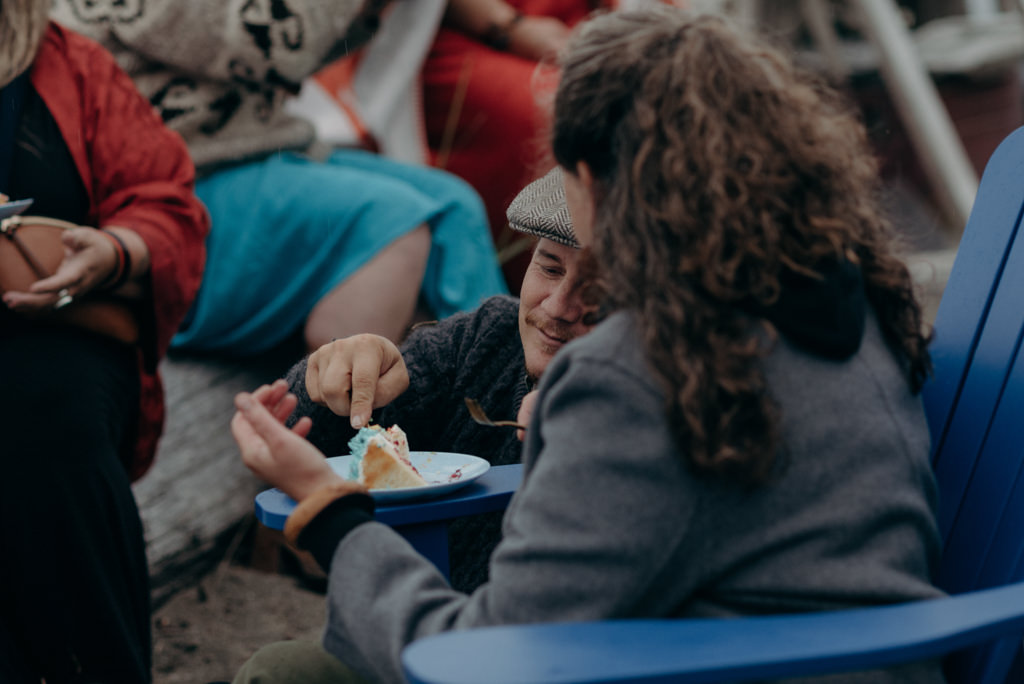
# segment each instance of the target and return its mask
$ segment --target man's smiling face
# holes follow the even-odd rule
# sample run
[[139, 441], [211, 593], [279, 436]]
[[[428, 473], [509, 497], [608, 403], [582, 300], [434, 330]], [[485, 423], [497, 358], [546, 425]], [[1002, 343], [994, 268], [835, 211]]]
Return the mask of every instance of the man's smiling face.
[[540, 239], [534, 250], [533, 257], [524, 277], [520, 294], [519, 327], [528, 375], [536, 381], [556, 352], [569, 341], [589, 331], [592, 326], [583, 324], [584, 315], [591, 311], [583, 303], [582, 295], [586, 284], [582, 267], [583, 256], [580, 250], [545, 239]]

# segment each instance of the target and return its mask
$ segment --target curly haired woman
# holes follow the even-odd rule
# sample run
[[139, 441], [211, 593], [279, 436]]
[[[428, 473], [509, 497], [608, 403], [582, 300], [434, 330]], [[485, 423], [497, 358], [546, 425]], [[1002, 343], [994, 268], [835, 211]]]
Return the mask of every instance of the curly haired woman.
[[[489, 582], [470, 595], [458, 594], [391, 530], [372, 520], [370, 499], [353, 484], [340, 481], [301, 437], [308, 424], [287, 432], [278, 422], [294, 402], [277, 386], [239, 397], [234, 430], [248, 465], [300, 501], [288, 531], [330, 571], [329, 618], [323, 647], [336, 658], [336, 682], [348, 668], [373, 680], [398, 681], [402, 646], [438, 631], [508, 623], [636, 618], [729, 616], [829, 610], [923, 599], [940, 595], [929, 579], [938, 548], [927, 427], [918, 391], [929, 371], [927, 341], [907, 270], [895, 255], [895, 242], [874, 199], [877, 178], [864, 131], [843, 103], [767, 45], [717, 20], [666, 8], [604, 15], [584, 23], [569, 45], [555, 102], [553, 140], [578, 238], [595, 251], [616, 313], [557, 354], [543, 376], [524, 444], [524, 480], [506, 514], [503, 539], [491, 559]], [[842, 674], [814, 682], [943, 682], [938, 665], [928, 661], [879, 672]], [[273, 664], [274, 648], [256, 655], [237, 681]]]

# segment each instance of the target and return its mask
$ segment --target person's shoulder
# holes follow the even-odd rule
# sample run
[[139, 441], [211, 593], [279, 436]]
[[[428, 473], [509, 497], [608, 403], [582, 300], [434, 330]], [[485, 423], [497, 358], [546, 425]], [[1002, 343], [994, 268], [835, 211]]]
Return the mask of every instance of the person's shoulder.
[[515, 299], [507, 297], [490, 297], [473, 310], [454, 314], [439, 321], [417, 325], [400, 347], [402, 355], [414, 383], [428, 377], [460, 375], [492, 374], [495, 369], [518, 366], [516, 358], [523, 353], [518, 331], [517, 303]]
[[646, 386], [652, 383], [644, 345], [637, 331], [636, 313], [631, 311], [620, 311], [611, 314], [586, 334], [574, 339], [557, 353], [545, 374], [554, 377], [567, 374], [577, 377], [613, 379]]
[[51, 20], [40, 51], [40, 58], [58, 59], [66, 64], [74, 71], [85, 77], [108, 74], [119, 69], [114, 56], [99, 42], [73, 29]]
[[57, 23], [51, 20], [41, 43], [35, 59], [36, 68], [42, 63], [57, 61], [68, 63], [70, 59], [71, 46], [76, 42], [79, 35]]
[[504, 355], [521, 353], [521, 345], [519, 329], [519, 300], [506, 295], [497, 295], [484, 300], [467, 322], [462, 339], [462, 352], [489, 350], [493, 353], [500, 353]]
[[513, 320], [518, 320], [519, 304], [519, 299], [508, 295], [496, 295], [485, 299], [475, 311], [476, 317], [482, 321], [488, 321], [499, 322]]
[[518, 317], [518, 299], [505, 295], [498, 295], [487, 298], [475, 309], [456, 313], [441, 320], [417, 324], [402, 347], [412, 345], [421, 340], [435, 338], [470, 337], [474, 338], [491, 334], [504, 334], [510, 325], [517, 325]]
[[616, 311], [596, 325], [590, 332], [570, 342], [564, 352], [577, 358], [589, 358], [597, 360], [633, 360], [642, 356], [642, 346], [636, 331], [635, 311]]
[[49, 44], [59, 48], [70, 55], [75, 56], [80, 54], [89, 55], [100, 53], [108, 59], [112, 59], [106, 49], [98, 42], [75, 30], [57, 22], [50, 20], [49, 29], [44, 39], [44, 44]]

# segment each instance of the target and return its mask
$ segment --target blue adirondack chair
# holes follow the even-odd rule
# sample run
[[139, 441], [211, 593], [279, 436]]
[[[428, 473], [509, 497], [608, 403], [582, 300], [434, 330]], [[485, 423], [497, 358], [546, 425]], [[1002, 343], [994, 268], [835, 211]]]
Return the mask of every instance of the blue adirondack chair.
[[952, 595], [948, 598], [856, 610], [724, 620], [643, 620], [497, 627], [446, 633], [416, 641], [404, 650], [403, 662], [409, 681], [420, 684], [656, 682], [725, 682], [770, 679], [875, 668], [944, 656], [950, 683], [993, 684], [1024, 681], [1021, 644], [1024, 627], [1024, 459], [1024, 367], [1018, 363], [1024, 332], [1024, 237], [1017, 241], [1024, 205], [1024, 127], [1006, 138], [988, 163], [937, 314], [933, 355], [936, 375], [925, 387], [925, 402], [933, 443], [933, 460], [941, 495], [939, 523], [945, 546], [936, 582]]

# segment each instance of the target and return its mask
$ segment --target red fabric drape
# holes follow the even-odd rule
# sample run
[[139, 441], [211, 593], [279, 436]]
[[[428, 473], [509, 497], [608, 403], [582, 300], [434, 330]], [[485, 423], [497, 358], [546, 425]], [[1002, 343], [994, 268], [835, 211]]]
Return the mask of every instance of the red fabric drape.
[[[507, 228], [505, 209], [521, 188], [548, 170], [554, 164], [550, 157], [548, 135], [548, 111], [555, 82], [554, 69], [508, 53], [496, 51], [476, 40], [453, 30], [441, 28], [423, 68], [423, 85], [425, 124], [433, 162], [469, 182], [483, 198], [496, 244], [501, 248], [524, 237]], [[526, 15], [556, 17], [572, 27], [595, 9], [592, 0], [510, 0], [510, 4]], [[530, 255], [527, 251], [504, 263], [503, 269], [511, 291], [518, 292]], [[454, 129], [450, 128], [449, 118], [458, 115]]]

